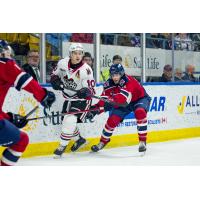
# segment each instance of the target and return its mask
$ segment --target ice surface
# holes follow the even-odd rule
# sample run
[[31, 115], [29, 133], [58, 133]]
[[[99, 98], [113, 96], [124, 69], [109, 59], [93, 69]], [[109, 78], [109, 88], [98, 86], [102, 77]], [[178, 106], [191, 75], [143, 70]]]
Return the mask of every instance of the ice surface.
[[138, 146], [133, 146], [116, 148], [108, 149], [103, 150], [97, 153], [86, 152], [66, 154], [60, 159], [55, 159], [51, 156], [38, 157], [22, 159], [19, 161], [18, 165], [25, 166], [64, 166], [62, 165], [69, 166], [73, 165], [78, 166], [82, 165], [86, 166], [97, 165], [114, 165], [118, 166], [125, 165], [133, 166], [142, 165], [144, 166], [149, 165], [154, 165], [158, 166], [165, 165], [200, 165], [200, 138], [196, 138], [192, 139], [189, 139], [173, 141], [158, 143], [149, 143], [147, 147], [148, 148], [145, 156], [141, 157], [138, 152]]

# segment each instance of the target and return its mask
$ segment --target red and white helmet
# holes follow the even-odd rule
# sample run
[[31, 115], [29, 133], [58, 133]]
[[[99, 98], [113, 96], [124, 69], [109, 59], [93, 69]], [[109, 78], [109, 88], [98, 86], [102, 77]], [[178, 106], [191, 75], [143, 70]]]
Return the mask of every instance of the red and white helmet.
[[69, 50], [69, 56], [71, 56], [72, 52], [77, 51], [82, 51], [83, 55], [84, 54], [84, 50], [82, 44], [78, 43], [74, 43], [70, 45]]

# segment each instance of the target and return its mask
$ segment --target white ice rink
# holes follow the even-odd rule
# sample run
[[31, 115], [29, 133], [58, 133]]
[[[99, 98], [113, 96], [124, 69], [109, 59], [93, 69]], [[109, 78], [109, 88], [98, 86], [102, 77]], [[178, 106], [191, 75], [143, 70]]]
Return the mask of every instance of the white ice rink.
[[66, 154], [60, 159], [54, 159], [53, 156], [29, 158], [25, 159], [21, 159], [18, 165], [25, 166], [61, 166], [66, 165], [64, 166], [77, 165], [75, 166], [83, 165], [87, 166], [96, 165], [127, 165], [131, 166], [144, 165], [154, 165], [158, 166], [165, 165], [200, 165], [200, 138], [193, 139], [181, 140], [158, 143], [149, 143], [147, 147], [148, 149], [145, 156], [141, 157], [137, 152], [138, 146], [133, 146], [117, 148], [101, 150], [103, 151], [96, 153], [86, 152]]

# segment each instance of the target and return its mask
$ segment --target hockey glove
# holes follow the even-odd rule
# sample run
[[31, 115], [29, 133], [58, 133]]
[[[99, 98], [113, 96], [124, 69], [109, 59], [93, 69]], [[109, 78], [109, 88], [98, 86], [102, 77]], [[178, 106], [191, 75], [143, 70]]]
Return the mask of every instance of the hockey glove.
[[[93, 111], [88, 112], [86, 116], [86, 119], [89, 119], [91, 122], [93, 118], [97, 115], [101, 113], [100, 110], [100, 108], [96, 105], [94, 105], [89, 108]], [[95, 110], [92, 110], [93, 109]]]
[[90, 89], [85, 87], [81, 88], [83, 89], [78, 90], [77, 94], [78, 98], [83, 99], [91, 99], [92, 95], [92, 93]]
[[64, 85], [60, 78], [59, 77], [54, 75], [55, 76], [52, 76], [50, 81], [54, 90], [63, 90], [64, 89]]
[[9, 112], [7, 113], [10, 117], [10, 120], [8, 120], [16, 126], [16, 127], [21, 128], [25, 127], [28, 122], [28, 120], [24, 117], [18, 114], [14, 114], [14, 113]]
[[49, 91], [44, 88], [46, 91], [46, 95], [42, 102], [41, 103], [42, 106], [44, 106], [44, 108], [49, 108], [50, 110], [50, 108], [56, 99], [55, 94], [53, 92]]
[[109, 103], [115, 101], [113, 99], [108, 97], [109, 96], [101, 96], [102, 98], [103, 99], [99, 101], [103, 102], [101, 101], [105, 102], [103, 104], [105, 112], [109, 111], [114, 107]]

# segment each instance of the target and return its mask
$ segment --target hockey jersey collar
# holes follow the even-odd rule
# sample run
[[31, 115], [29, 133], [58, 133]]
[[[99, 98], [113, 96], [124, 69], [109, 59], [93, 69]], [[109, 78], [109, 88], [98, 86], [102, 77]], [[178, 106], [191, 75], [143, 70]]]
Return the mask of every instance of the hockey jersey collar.
[[118, 84], [115, 84], [111, 78], [109, 82], [112, 84], [110, 85], [117, 86], [123, 87], [125, 84], [126, 86], [126, 84], [128, 81], [128, 79], [126, 75], [123, 75], [120, 80]]
[[80, 63], [73, 65], [71, 64], [71, 60], [69, 60], [68, 63], [68, 70], [73, 73], [78, 70], [78, 69], [84, 65], [83, 61], [80, 62]]
[[4, 58], [2, 57], [1, 56], [0, 61], [4, 62], [13, 61], [13, 59], [8, 58]]

